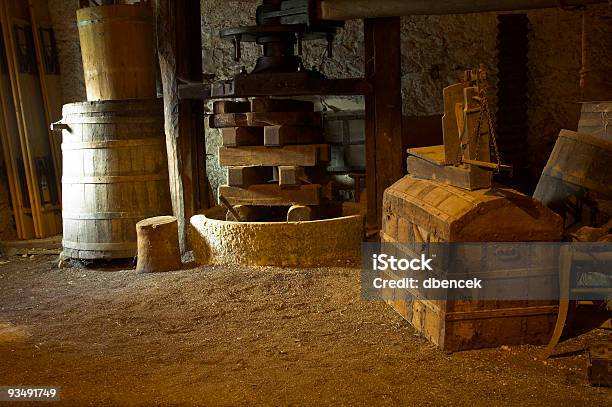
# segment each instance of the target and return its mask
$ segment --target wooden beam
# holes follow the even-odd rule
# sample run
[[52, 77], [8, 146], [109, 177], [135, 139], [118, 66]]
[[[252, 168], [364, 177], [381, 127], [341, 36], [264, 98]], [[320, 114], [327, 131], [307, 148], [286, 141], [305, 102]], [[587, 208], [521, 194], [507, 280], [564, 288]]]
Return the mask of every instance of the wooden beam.
[[322, 121], [320, 113], [310, 112], [257, 112], [253, 113], [229, 113], [217, 114], [210, 116], [210, 126], [214, 128], [241, 127], [245, 127], [286, 126], [308, 126], [321, 127]]
[[264, 129], [256, 127], [236, 127], [232, 128], [221, 128], [222, 144], [225, 147], [254, 146], [263, 144], [264, 134]]
[[546, 0], [454, 0], [434, 1], [412, 0], [324, 0], [319, 3], [319, 17], [324, 20], [344, 20], [401, 16], [416, 15], [434, 15], [476, 13], [497, 11], [498, 12], [559, 7], [561, 4], [568, 7], [589, 5], [609, 2], [605, 0]]
[[183, 254], [189, 247], [188, 220], [201, 209], [209, 207], [209, 186], [205, 172], [205, 149], [203, 133], [203, 102], [198, 100], [178, 101], [178, 78], [199, 82], [202, 77], [200, 4], [197, 0], [176, 1], [166, 0], [158, 0], [157, 5], [157, 32], [160, 67], [164, 98], [166, 140], [173, 212], [178, 222], [180, 248]]
[[320, 205], [320, 185], [310, 184], [291, 189], [283, 188], [276, 184], [265, 184], [261, 185], [253, 185], [246, 188], [242, 188], [227, 186], [219, 186], [219, 196], [224, 196], [231, 205], [247, 205], [270, 206], [315, 205]]
[[366, 176], [367, 198], [367, 225], [369, 229], [381, 229], [383, 191], [405, 174], [405, 168], [402, 151], [402, 107], [401, 84], [400, 25], [399, 16], [394, 18], [369, 19], [364, 21], [365, 65], [366, 78], [374, 91], [365, 97], [366, 129]]
[[314, 112], [314, 103], [309, 101], [278, 99], [273, 99], [265, 97], [260, 97], [251, 99], [251, 112], [261, 112], [259, 113], [268, 112]]
[[272, 179], [272, 167], [267, 167], [240, 166], [242, 167], [226, 167], [227, 175], [227, 184], [230, 186], [241, 187], [245, 187], [256, 184], [262, 184]]
[[219, 165], [224, 166], [314, 166], [321, 162], [325, 162], [329, 161], [329, 145], [325, 144], [317, 145], [305, 145], [287, 146], [280, 148], [272, 148], [261, 146], [237, 147], [231, 148], [223, 147], [219, 147]]
[[278, 166], [279, 180], [279, 185], [282, 187], [293, 186], [300, 185], [305, 177], [305, 172], [303, 167], [295, 166]]
[[323, 130], [318, 127], [296, 126], [268, 126], [264, 128], [264, 146], [281, 146], [293, 144], [304, 144], [319, 143], [323, 141]]
[[362, 78], [337, 79], [314, 79], [303, 75], [296, 79], [296, 74], [273, 73], [275, 74], [256, 74], [242, 75], [232, 80], [216, 83], [201, 83], [181, 85], [179, 90], [181, 99], [210, 99], [237, 98], [272, 95], [276, 96], [337, 95], [361, 95], [369, 93], [371, 89], [370, 85]]

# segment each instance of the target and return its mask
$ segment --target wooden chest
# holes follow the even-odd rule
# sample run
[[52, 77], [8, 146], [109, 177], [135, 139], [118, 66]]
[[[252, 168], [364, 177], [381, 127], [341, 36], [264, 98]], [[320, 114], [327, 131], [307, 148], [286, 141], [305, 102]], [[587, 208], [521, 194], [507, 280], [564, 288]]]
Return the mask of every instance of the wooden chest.
[[[408, 175], [394, 184], [385, 191], [383, 203], [383, 224], [380, 241], [389, 243], [438, 242], [504, 242], [550, 242], [562, 240], [562, 221], [560, 217], [538, 202], [513, 190], [496, 188], [467, 191], [434, 181], [418, 179]], [[454, 351], [519, 344], [542, 344], [548, 342], [556, 320], [557, 304], [549, 300], [488, 300], [450, 301], [426, 299], [422, 292], [405, 289], [387, 289], [382, 295], [390, 305], [428, 339], [445, 351]], [[556, 275], [527, 267], [516, 271], [527, 284], [529, 278], [546, 278], [550, 284], [551, 296], [556, 289]], [[511, 280], [513, 270], [506, 270], [504, 278]], [[489, 254], [489, 259], [495, 262], [494, 255]], [[478, 250], [489, 250], [486, 245]]]

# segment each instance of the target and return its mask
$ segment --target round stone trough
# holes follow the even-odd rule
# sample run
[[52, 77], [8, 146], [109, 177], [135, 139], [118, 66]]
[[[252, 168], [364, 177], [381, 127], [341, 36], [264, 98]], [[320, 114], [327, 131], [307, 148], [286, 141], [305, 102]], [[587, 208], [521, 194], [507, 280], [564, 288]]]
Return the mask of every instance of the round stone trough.
[[190, 225], [194, 256], [197, 264], [302, 267], [331, 266], [357, 264], [360, 260], [360, 254], [364, 231], [364, 222], [362, 214], [321, 220], [294, 222], [236, 222], [224, 220], [226, 212], [222, 207], [216, 207], [191, 218]]

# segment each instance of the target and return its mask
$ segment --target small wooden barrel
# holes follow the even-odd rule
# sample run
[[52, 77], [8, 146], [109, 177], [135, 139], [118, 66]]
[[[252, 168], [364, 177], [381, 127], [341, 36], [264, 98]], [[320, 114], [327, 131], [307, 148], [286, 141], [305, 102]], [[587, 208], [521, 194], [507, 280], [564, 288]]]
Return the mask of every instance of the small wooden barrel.
[[567, 130], [562, 130], [540, 179], [534, 195], [535, 199], [552, 208], [556, 208], [564, 203], [569, 196], [582, 189], [593, 191], [605, 197], [612, 198], [612, 147], [612, 143], [592, 134], [580, 133]]
[[80, 259], [108, 259], [134, 257], [137, 251], [136, 223], [142, 219], [171, 213], [171, 207], [162, 108], [162, 103], [157, 100], [139, 101], [126, 101], [84, 102], [64, 105], [62, 124], [63, 141], [62, 145], [63, 159], [63, 244], [65, 257]]
[[125, 4], [91, 7], [77, 10], [77, 18], [87, 95], [88, 101], [132, 99], [148, 99], [156, 97], [156, 77], [155, 28], [153, 12], [149, 0], [135, 5]]

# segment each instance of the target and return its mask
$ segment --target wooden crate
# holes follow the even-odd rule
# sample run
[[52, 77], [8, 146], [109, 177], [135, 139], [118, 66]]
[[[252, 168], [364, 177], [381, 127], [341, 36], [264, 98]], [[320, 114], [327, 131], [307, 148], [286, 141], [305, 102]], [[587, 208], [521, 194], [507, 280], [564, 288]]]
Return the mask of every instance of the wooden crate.
[[[383, 228], [381, 232], [381, 242], [395, 243], [428, 242], [466, 242], [559, 241], [562, 235], [562, 221], [560, 217], [541, 204], [524, 195], [510, 189], [487, 189], [468, 191], [434, 181], [418, 179], [409, 175], [394, 184], [385, 191], [383, 203]], [[552, 301], [529, 301], [493, 300], [448, 301], [427, 299], [423, 292], [416, 290], [388, 289], [382, 294], [389, 304], [422, 334], [445, 351], [454, 351], [528, 343], [542, 344], [548, 341], [556, 320], [557, 304]], [[555, 289], [556, 276], [548, 270], [528, 269], [508, 270], [498, 278], [511, 278], [522, 272], [527, 279], [542, 279], [550, 283], [551, 295]], [[492, 261], [496, 261], [494, 253], [483, 253]], [[486, 252], [487, 245], [478, 248]]]

